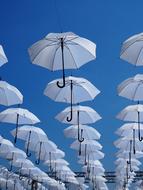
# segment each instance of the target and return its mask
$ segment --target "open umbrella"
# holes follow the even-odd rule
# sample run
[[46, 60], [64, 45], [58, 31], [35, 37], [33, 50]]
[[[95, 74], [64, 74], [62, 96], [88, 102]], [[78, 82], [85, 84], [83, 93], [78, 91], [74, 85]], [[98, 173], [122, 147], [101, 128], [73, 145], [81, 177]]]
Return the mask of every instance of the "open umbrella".
[[[17, 137], [18, 138], [23, 140], [26, 141], [27, 146], [26, 149], [26, 153], [29, 158], [31, 155], [31, 153], [29, 153], [29, 147], [30, 143], [34, 142], [32, 143], [34, 143], [45, 140], [45, 141], [49, 139], [48, 138], [44, 131], [40, 128], [32, 126], [26, 125], [23, 126], [18, 128]], [[16, 129], [15, 129], [11, 131], [12, 134], [15, 138], [16, 134]]]
[[28, 124], [30, 125], [35, 124], [41, 121], [31, 112], [26, 109], [18, 108], [10, 108], [5, 110], [0, 113], [0, 122], [4, 122], [9, 123], [16, 124], [16, 132], [15, 136], [14, 143], [16, 143], [17, 139], [18, 126], [21, 125]]
[[[86, 101], [93, 100], [100, 92], [96, 87], [87, 80], [83, 78], [80, 78], [71, 76], [65, 78], [65, 87], [60, 89], [60, 88], [57, 87], [57, 80], [55, 80], [49, 83], [46, 88], [44, 92], [44, 94], [55, 101], [59, 102], [63, 102], [70, 103], [71, 105], [71, 113], [70, 117], [67, 118], [67, 121], [71, 121], [72, 119], [72, 108], [73, 104], [75, 104]], [[59, 82], [62, 83], [60, 78]]]
[[15, 87], [4, 81], [0, 81], [0, 104], [5, 106], [9, 106], [17, 104], [18, 105], [23, 103], [23, 96], [19, 90]]
[[86, 63], [96, 58], [95, 52], [96, 48], [96, 45], [92, 42], [84, 38], [82, 38], [75, 34], [71, 32], [67, 32], [65, 33], [52, 33], [48, 34], [45, 38], [37, 42], [30, 47], [28, 51], [29, 51], [30, 58], [32, 63], [43, 67], [48, 69], [52, 71], [61, 70], [63, 71], [63, 84], [61, 84], [58, 80], [57, 83], [58, 87], [63, 88], [65, 85], [65, 69], [76, 69], [80, 67]]
[[40, 159], [42, 155], [45, 156], [46, 152], [48, 155], [48, 153], [56, 151], [57, 147], [56, 144], [49, 140], [44, 141], [44, 140], [42, 141], [38, 141], [35, 143], [36, 142], [31, 142], [29, 145], [29, 150], [36, 152], [37, 160], [34, 162], [38, 165], [40, 163]]
[[0, 44], [0, 67], [4, 64], [8, 62], [8, 60], [5, 54], [2, 46]]
[[143, 137], [141, 137], [140, 130], [140, 122], [142, 122], [143, 120], [143, 105], [139, 104], [135, 105], [128, 106], [121, 111], [117, 116], [117, 118], [123, 120], [123, 121], [138, 122], [138, 137], [141, 142], [143, 139]]
[[68, 123], [78, 125], [78, 141], [83, 143], [84, 139], [82, 136], [83, 130], [81, 129], [80, 131], [80, 124], [84, 124], [93, 123], [101, 119], [100, 115], [94, 110], [91, 108], [86, 106], [82, 106], [78, 105], [79, 106], [73, 106], [73, 117], [71, 121], [70, 122], [65, 118], [70, 117], [70, 113], [71, 111], [70, 107], [69, 107], [65, 109], [55, 117], [58, 120], [63, 123]]
[[124, 81], [119, 85], [117, 91], [118, 89], [118, 95], [129, 99], [135, 101], [143, 101], [143, 74], [138, 74], [133, 77], [129, 78]]
[[[79, 125], [80, 130], [82, 130], [82, 135], [84, 139], [92, 140], [95, 139], [100, 139], [100, 135], [101, 136], [99, 132], [95, 129], [92, 127], [85, 125]], [[72, 125], [68, 127], [69, 128], [64, 129], [64, 133], [66, 137], [75, 138], [77, 139], [78, 137], [78, 125]]]
[[140, 34], [137, 34], [131, 37], [124, 42], [122, 46], [121, 51], [120, 58], [136, 66], [142, 66], [143, 64], [143, 49], [142, 51], [143, 47], [143, 33], [138, 33]]

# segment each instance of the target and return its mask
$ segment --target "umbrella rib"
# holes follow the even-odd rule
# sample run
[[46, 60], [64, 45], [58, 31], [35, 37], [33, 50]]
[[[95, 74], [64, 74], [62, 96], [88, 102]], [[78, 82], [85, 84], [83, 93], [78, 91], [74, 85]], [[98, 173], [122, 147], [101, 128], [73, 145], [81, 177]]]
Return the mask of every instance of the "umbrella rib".
[[65, 46], [69, 51], [70, 54], [73, 59], [74, 63], [77, 69], [78, 68], [79, 68], [77, 65], [75, 60], [70, 49], [66, 44]]
[[139, 83], [136, 88], [132, 98], [134, 99], [138, 89], [141, 84]]
[[54, 67], [53, 69], [54, 65], [54, 61], [56, 56], [57, 50], [61, 47], [59, 46], [58, 46], [55, 51], [54, 54], [52, 62], [52, 71], [54, 71]]
[[139, 40], [139, 39], [135, 41], [128, 45], [123, 52], [121, 52], [120, 56], [122, 56], [122, 55], [130, 46], [139, 41], [143, 41], [143, 40]]
[[137, 57], [135, 65], [137, 65], [138, 60], [143, 49], [143, 47], [142, 47], [139, 52]]
[[[52, 43], [47, 45], [46, 45], [41, 49], [39, 51], [32, 60], [33, 63], [36, 58], [44, 49], [49, 47], [50, 46], [54, 46], [56, 44], [52, 45]], [[58, 45], [58, 44], [57, 43], [57, 45]]]

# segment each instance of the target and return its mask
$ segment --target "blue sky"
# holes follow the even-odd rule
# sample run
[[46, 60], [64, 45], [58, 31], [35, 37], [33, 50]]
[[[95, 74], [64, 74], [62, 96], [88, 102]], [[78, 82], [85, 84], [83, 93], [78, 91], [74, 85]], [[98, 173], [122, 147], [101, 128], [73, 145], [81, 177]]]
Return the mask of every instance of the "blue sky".
[[[143, 67], [137, 68], [119, 59], [120, 50], [122, 42], [130, 36], [143, 31], [143, 26], [142, 22], [143, 14], [143, 0], [125, 0], [78, 0], [56, 0], [57, 7], [62, 29], [65, 32], [71, 31], [96, 43], [97, 47], [97, 59], [85, 65], [78, 70], [72, 70], [73, 75], [84, 77], [92, 82], [101, 92], [93, 102], [86, 102], [81, 104], [93, 107], [102, 116], [102, 120], [92, 125], [102, 134], [101, 141], [104, 151], [106, 155], [103, 161], [106, 170], [114, 170], [114, 163], [116, 150], [113, 145], [113, 141], [118, 139], [114, 132], [118, 128], [124, 123], [115, 119], [115, 116], [121, 109], [128, 105], [134, 103], [123, 98], [117, 96], [117, 85], [128, 77], [133, 76], [137, 73], [142, 73]], [[71, 164], [72, 170], [78, 170], [77, 160], [77, 156], [75, 152], [68, 147], [73, 140], [66, 139], [63, 134], [63, 129], [67, 127], [55, 120], [54, 116], [69, 105], [54, 102], [43, 95], [43, 91], [47, 83], [61, 76], [61, 72], [51, 72], [43, 68], [31, 64], [27, 50], [28, 47], [51, 32], [60, 32], [60, 28], [57, 17], [55, 4], [55, 0], [15, 0], [11, 1], [7, 0], [0, 0], [0, 42], [3, 46], [6, 54], [9, 60], [8, 64], [0, 68], [0, 75], [2, 79], [16, 86], [24, 94], [24, 102], [23, 107], [28, 109], [34, 113], [40, 118], [42, 122], [39, 126], [44, 129], [50, 139], [59, 145], [60, 148], [66, 152], [66, 158]], [[1, 123], [1, 133], [7, 138], [12, 139], [10, 132], [15, 126]], [[67, 75], [72, 74], [68, 70]], [[5, 109], [1, 105], [1, 110]]]

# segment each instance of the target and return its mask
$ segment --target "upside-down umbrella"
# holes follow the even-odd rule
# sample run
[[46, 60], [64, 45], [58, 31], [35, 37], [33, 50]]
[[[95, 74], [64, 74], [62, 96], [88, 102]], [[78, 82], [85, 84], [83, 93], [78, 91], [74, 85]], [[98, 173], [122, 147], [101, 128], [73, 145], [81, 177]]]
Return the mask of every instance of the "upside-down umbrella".
[[138, 33], [140, 34], [137, 34], [131, 37], [124, 42], [121, 49], [120, 58], [136, 66], [142, 66], [143, 64], [143, 33]]
[[121, 111], [117, 116], [117, 118], [123, 120], [123, 121], [138, 122], [138, 137], [141, 142], [143, 139], [143, 137], [141, 137], [140, 130], [140, 122], [142, 122], [143, 120], [143, 105], [139, 104], [135, 105], [128, 106]]
[[[27, 125], [23, 125], [25, 126], [22, 126], [18, 128], [17, 137], [18, 138], [23, 140], [26, 141], [27, 146], [26, 149], [26, 153], [29, 158], [31, 155], [31, 153], [29, 153], [29, 147], [30, 143], [33, 143], [31, 142], [35, 143], [40, 141], [44, 141], [45, 139], [45, 142], [48, 138], [44, 131], [40, 128], [32, 126]], [[11, 133], [15, 138], [16, 134], [16, 129], [15, 129], [11, 131]]]
[[[71, 113], [70, 117], [67, 118], [67, 121], [71, 121], [72, 119], [72, 108], [73, 104], [75, 104], [86, 101], [93, 100], [100, 92], [92, 83], [87, 80], [86, 79], [77, 77], [70, 76], [65, 78], [65, 87], [60, 89], [60, 88], [57, 87], [57, 80], [52, 81], [52, 82], [49, 83], [44, 91], [44, 94], [55, 101], [60, 102], [70, 103], [71, 105]], [[61, 84], [62, 83], [61, 79], [58, 80]]]
[[9, 106], [17, 104], [18, 105], [23, 103], [23, 96], [19, 90], [15, 87], [11, 85], [5, 81], [0, 81], [0, 104], [5, 106]]
[[71, 121], [70, 122], [65, 118], [70, 117], [70, 113], [71, 111], [70, 107], [69, 107], [65, 109], [55, 117], [58, 120], [63, 123], [68, 123], [78, 125], [78, 141], [83, 143], [84, 139], [82, 136], [83, 130], [80, 130], [80, 125], [78, 124], [86, 124], [93, 123], [101, 119], [100, 115], [94, 110], [91, 108], [87, 106], [83, 106], [77, 105], [79, 106], [73, 106], [73, 117]]
[[18, 108], [10, 108], [5, 110], [0, 113], [0, 122], [4, 122], [9, 123], [16, 124], [16, 132], [15, 136], [14, 143], [16, 143], [17, 139], [18, 126], [21, 125], [26, 125], [24, 124], [32, 125], [37, 123], [41, 121], [31, 112], [26, 109]]
[[65, 69], [77, 69], [79, 68], [86, 63], [96, 58], [96, 45], [92, 42], [84, 38], [82, 38], [75, 34], [71, 32], [68, 32], [64, 33], [50, 33], [43, 39], [37, 42], [30, 47], [28, 51], [29, 51], [30, 58], [32, 63], [43, 67], [48, 69], [52, 71], [61, 70], [63, 71], [63, 81], [62, 85], [58, 80], [57, 83], [58, 87], [63, 88], [65, 85]]
[[0, 44], [0, 67], [4, 64], [8, 62], [8, 60], [5, 54], [2, 46]]
[[50, 153], [56, 151], [57, 149], [57, 148], [56, 144], [51, 141], [47, 139], [46, 141], [42, 140], [44, 141], [38, 141], [35, 143], [36, 142], [31, 142], [29, 145], [29, 150], [34, 151], [36, 154], [37, 160], [34, 162], [38, 165], [40, 162], [42, 154], [44, 157], [46, 153]]

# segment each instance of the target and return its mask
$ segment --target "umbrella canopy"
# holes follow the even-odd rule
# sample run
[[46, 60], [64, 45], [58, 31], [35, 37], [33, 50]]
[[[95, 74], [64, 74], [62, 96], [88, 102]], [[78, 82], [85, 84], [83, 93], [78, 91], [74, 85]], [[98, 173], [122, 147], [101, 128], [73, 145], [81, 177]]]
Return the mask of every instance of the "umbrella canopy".
[[4, 64], [8, 62], [8, 60], [5, 54], [2, 46], [0, 44], [0, 67]]
[[13, 144], [8, 140], [4, 139], [2, 139], [0, 143], [0, 154], [3, 155], [1, 154], [6, 154], [10, 151], [14, 150], [15, 148]]
[[37, 42], [30, 47], [28, 51], [29, 51], [30, 58], [32, 63], [43, 67], [48, 69], [52, 71], [58, 70], [62, 70], [63, 72], [63, 82], [62, 86], [58, 83], [57, 83], [59, 87], [64, 87], [65, 85], [65, 69], [76, 69], [80, 67], [86, 63], [96, 58], [95, 52], [96, 48], [96, 45], [92, 42], [84, 38], [82, 38], [75, 34], [71, 32], [68, 32], [64, 33], [52, 33], [48, 34], [45, 38]]
[[[17, 137], [18, 138], [23, 140], [26, 141], [27, 145], [26, 149], [26, 153], [28, 157], [31, 156], [31, 153], [29, 153], [29, 147], [30, 143], [34, 142], [32, 143], [34, 143], [42, 141], [44, 141], [48, 140], [48, 138], [45, 132], [40, 128], [32, 126], [26, 125], [23, 126], [18, 128]], [[15, 128], [12, 132], [11, 130], [11, 133], [15, 138], [16, 134], [16, 130]]]
[[[92, 127], [85, 125], [79, 125], [80, 130], [84, 131], [82, 133], [83, 138], [86, 139], [91, 140], [96, 139], [100, 139], [100, 135], [101, 136], [99, 132], [95, 129]], [[64, 133], [66, 137], [72, 138], [76, 138], [77, 140], [78, 136], [78, 125], [73, 125], [71, 126], [67, 127], [69, 128], [64, 129]]]
[[35, 167], [34, 165], [30, 160], [22, 158], [19, 158], [13, 161], [13, 166], [20, 168], [24, 167], [29, 168], [27, 167], [32, 168], [32, 166]]
[[140, 130], [140, 122], [142, 122], [143, 120], [143, 105], [139, 104], [135, 105], [132, 105], [128, 106], [121, 111], [117, 116], [117, 118], [122, 120], [125, 121], [138, 122], [138, 137], [141, 142], [143, 139], [143, 137], [141, 137]]
[[23, 102], [23, 96], [19, 90], [15, 87], [4, 81], [0, 81], [0, 104], [5, 106], [9, 106], [17, 104], [22, 104]]
[[[65, 78], [65, 87], [63, 88], [58, 88], [57, 85], [57, 80], [55, 80], [49, 83], [46, 88], [44, 92], [45, 95], [49, 97], [55, 101], [59, 102], [63, 102], [70, 103], [71, 105], [71, 114], [70, 118], [67, 118], [67, 121], [71, 121], [72, 119], [72, 106], [77, 103], [86, 101], [93, 100], [100, 92], [98, 89], [87, 80], [83, 78], [79, 78], [71, 76]], [[62, 83], [61, 79], [60, 78], [59, 82]]]
[[142, 66], [143, 64], [143, 49], [142, 51], [143, 45], [143, 33], [139, 33], [141, 34], [137, 34], [131, 37], [124, 42], [122, 46], [121, 51], [120, 58], [136, 66]]
[[138, 74], [133, 77], [127, 79], [121, 83], [118, 87], [118, 95], [129, 99], [135, 101], [142, 101], [143, 99], [143, 74]]
[[26, 109], [18, 108], [10, 108], [5, 110], [0, 113], [0, 122], [4, 122], [9, 123], [16, 124], [16, 131], [14, 143], [15, 141], [15, 144], [17, 139], [18, 125], [31, 124], [35, 124], [41, 121], [31, 112]]
[[46, 152], [47, 153], [53, 152], [57, 150], [57, 148], [56, 144], [49, 140], [45, 140], [47, 141], [39, 141], [35, 143], [36, 142], [31, 142], [29, 145], [29, 149], [32, 151], [36, 152], [37, 161], [34, 163], [39, 164], [40, 162], [40, 160], [41, 156], [45, 156]]
[[[70, 107], [67, 108], [57, 115], [55, 118], [61, 122], [64, 123], [78, 124], [78, 119], [80, 124], [84, 124], [93, 123], [101, 119], [101, 118], [97, 112], [91, 108], [87, 106], [83, 106], [77, 105], [79, 106], [73, 106], [73, 119], [69, 122], [68, 123], [66, 119], [69, 115], [70, 117]], [[79, 116], [78, 118], [78, 114], [79, 112]]]

